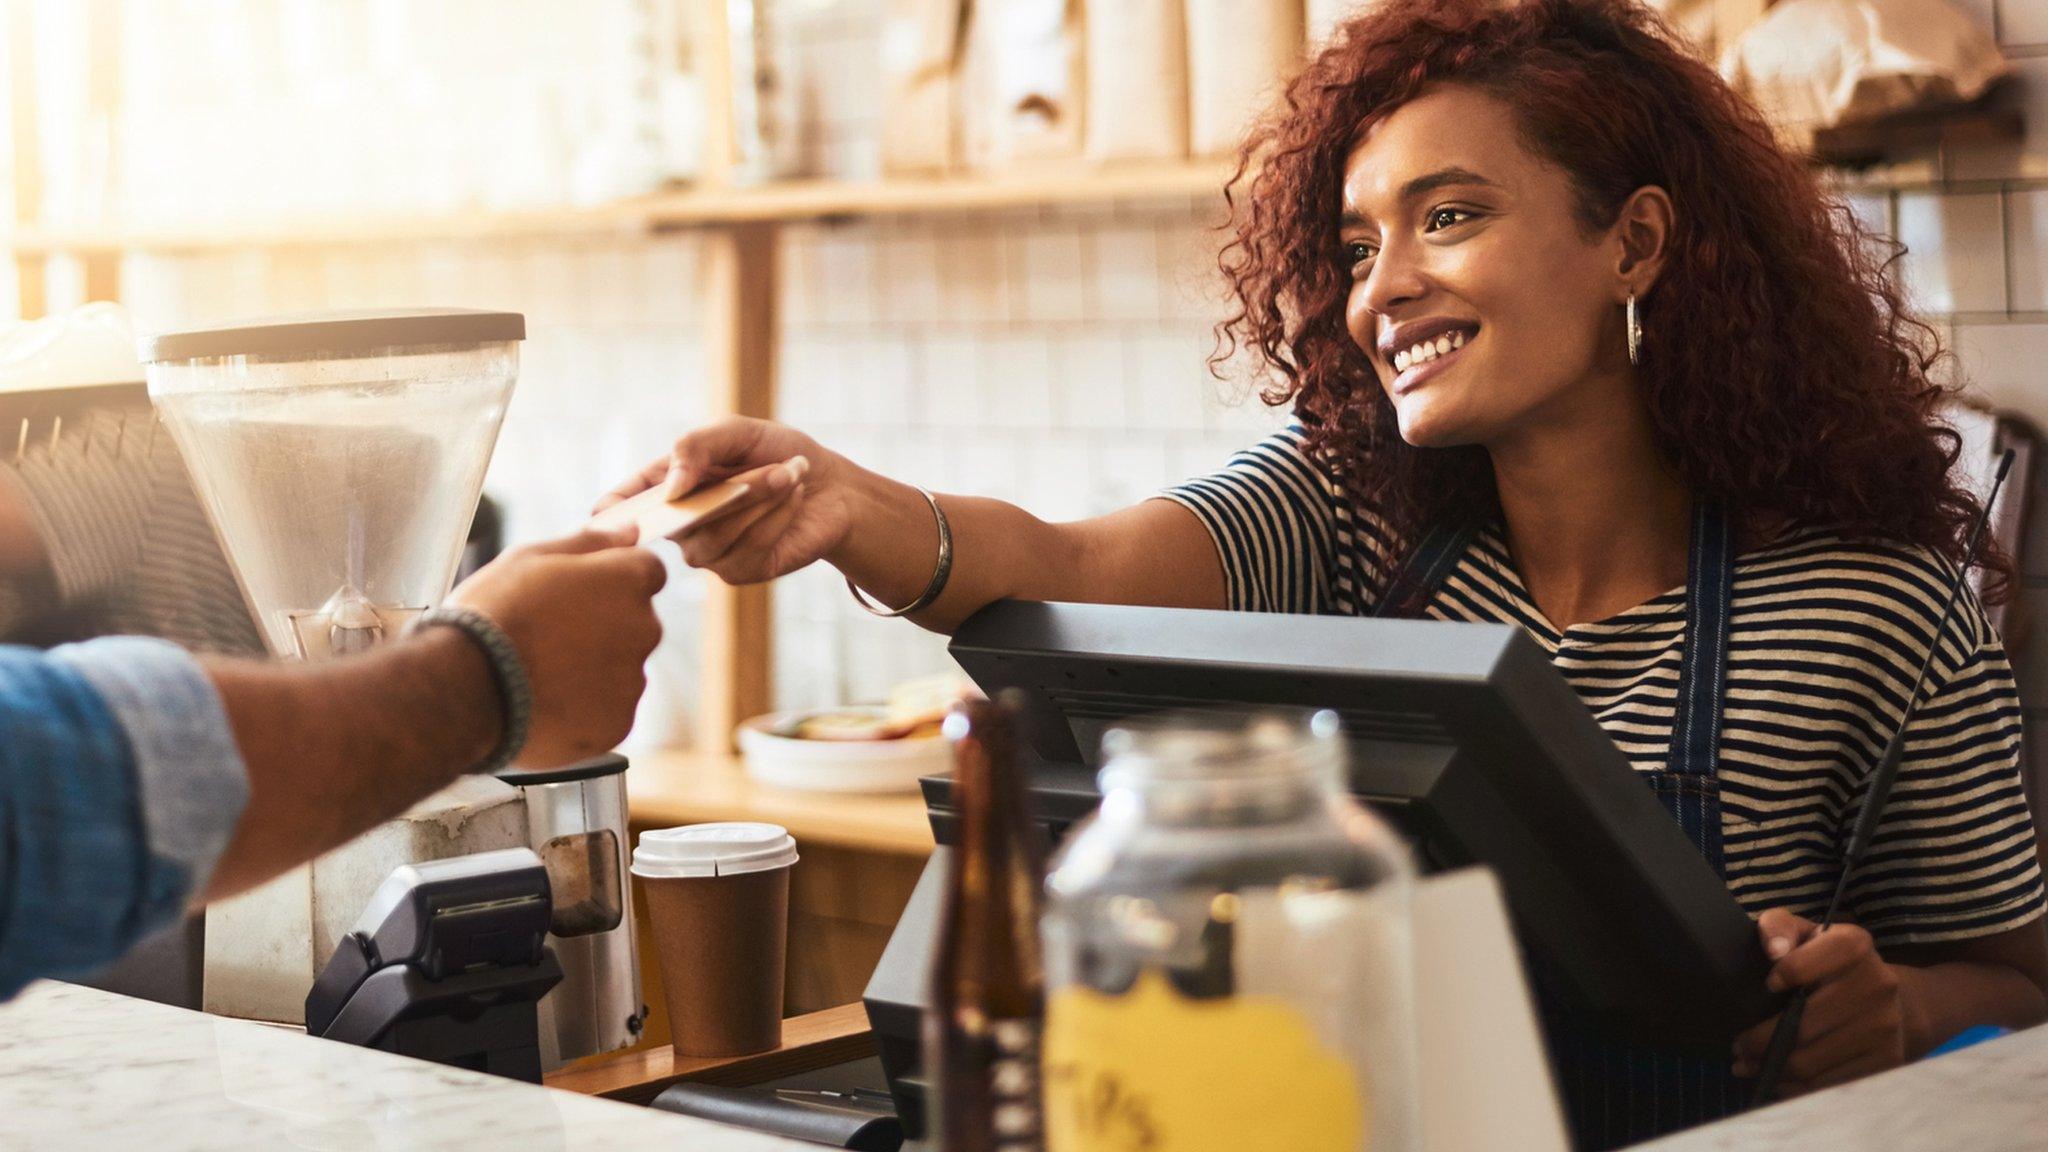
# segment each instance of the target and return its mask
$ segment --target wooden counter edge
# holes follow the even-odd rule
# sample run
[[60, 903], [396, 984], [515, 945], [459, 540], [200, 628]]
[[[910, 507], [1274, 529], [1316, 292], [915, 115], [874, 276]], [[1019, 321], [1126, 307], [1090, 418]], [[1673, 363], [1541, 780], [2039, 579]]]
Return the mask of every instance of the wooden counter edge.
[[671, 1084], [688, 1081], [734, 1086], [752, 1085], [873, 1055], [875, 1048], [864, 1005], [852, 1003], [784, 1020], [782, 1045], [774, 1050], [737, 1057], [678, 1057], [668, 1045], [566, 1067], [544, 1075], [543, 1082], [547, 1087], [645, 1105]]

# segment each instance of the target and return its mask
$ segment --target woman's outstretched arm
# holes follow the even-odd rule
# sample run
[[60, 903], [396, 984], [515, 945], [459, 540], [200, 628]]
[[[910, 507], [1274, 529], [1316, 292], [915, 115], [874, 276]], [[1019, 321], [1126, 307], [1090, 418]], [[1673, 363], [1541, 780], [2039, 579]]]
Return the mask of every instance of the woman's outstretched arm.
[[[737, 418], [708, 425], [681, 438], [674, 450], [604, 497], [600, 507], [661, 483], [677, 494], [720, 479], [737, 478], [750, 486], [742, 506], [679, 537], [686, 561], [735, 584], [768, 581], [822, 559], [834, 565], [877, 601], [892, 608], [906, 605], [923, 593], [937, 565], [938, 529], [931, 508], [916, 488], [865, 469], [797, 430], [767, 421]], [[1209, 533], [1193, 513], [1169, 500], [1151, 500], [1095, 519], [1049, 523], [1011, 504], [981, 497], [940, 496], [953, 538], [953, 567], [942, 596], [910, 619], [934, 631], [949, 632], [974, 611], [1000, 598], [1224, 608], [1224, 573]]]

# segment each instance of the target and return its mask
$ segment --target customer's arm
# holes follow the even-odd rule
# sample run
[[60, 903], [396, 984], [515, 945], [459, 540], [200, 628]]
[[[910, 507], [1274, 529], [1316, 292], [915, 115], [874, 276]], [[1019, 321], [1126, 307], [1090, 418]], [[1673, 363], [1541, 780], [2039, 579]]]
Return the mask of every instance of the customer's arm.
[[[502, 724], [498, 695], [485, 657], [465, 635], [445, 627], [355, 660], [311, 665], [209, 664], [247, 769], [251, 796], [204, 897], [216, 900], [342, 843], [444, 785], [495, 748]], [[518, 647], [533, 685], [534, 715], [522, 765], [552, 766], [602, 754], [625, 736], [644, 684], [643, 666], [661, 633], [650, 603], [666, 576], [659, 559], [644, 550], [616, 547], [593, 552], [600, 539], [594, 532], [570, 541], [514, 552], [480, 572], [449, 598], [498, 622]]]
[[[0, 999], [35, 977], [85, 972], [113, 958], [147, 930], [177, 915], [199, 892], [212, 899], [246, 888], [340, 843], [441, 786], [488, 755], [499, 739], [502, 707], [488, 662], [462, 632], [435, 627], [380, 652], [316, 665], [206, 663], [160, 641], [114, 638], [42, 653], [0, 648]], [[658, 560], [615, 537], [586, 536], [510, 555], [465, 584], [451, 599], [485, 613], [511, 637], [533, 684], [532, 732], [522, 764], [555, 765], [602, 752], [625, 734], [643, 683], [641, 669], [660, 632], [649, 602], [664, 577]]]
[[[898, 608], [916, 600], [933, 577], [938, 547], [936, 518], [918, 489], [871, 472], [793, 428], [760, 420], [731, 419], [694, 431], [678, 442], [674, 452], [615, 490], [600, 507], [659, 483], [679, 492], [732, 476], [750, 484], [745, 508], [688, 533], [680, 539], [685, 560], [736, 584], [774, 579], [823, 558], [880, 602]], [[1214, 608], [1226, 607], [1225, 579], [1216, 544], [1198, 516], [1170, 501], [1152, 500], [1104, 516], [1065, 523], [1049, 523], [1016, 506], [988, 498], [948, 495], [941, 499], [953, 539], [953, 566], [942, 596], [911, 619], [927, 628], [947, 633], [978, 609], [1000, 598]]]

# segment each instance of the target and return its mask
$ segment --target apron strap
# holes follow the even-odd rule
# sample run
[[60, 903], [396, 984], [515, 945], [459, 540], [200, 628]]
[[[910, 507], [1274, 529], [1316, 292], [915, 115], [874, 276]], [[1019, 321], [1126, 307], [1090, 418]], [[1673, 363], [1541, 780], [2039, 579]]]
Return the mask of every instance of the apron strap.
[[1718, 774], [1718, 749], [1721, 731], [1733, 572], [1733, 546], [1727, 518], [1718, 505], [1696, 500], [1689, 551], [1686, 631], [1682, 645], [1680, 677], [1666, 767], [1651, 783], [1683, 829], [1719, 875], [1724, 869]]
[[[1543, 997], [1548, 1034], [1577, 1148], [1609, 1150], [1738, 1112], [1749, 1103], [1750, 1087], [1733, 1077], [1727, 1057], [1622, 1043], [1587, 1033], [1552, 997]], [[1666, 768], [1645, 774], [1649, 785], [1719, 875], [1724, 872], [1718, 758], [1733, 577], [1732, 533], [1721, 507], [1696, 500], [1689, 551], [1686, 620], [1679, 689]]]
[[[1585, 1032], [1549, 989], [1538, 986], [1538, 1000], [1576, 1147], [1607, 1150], [1738, 1111], [1748, 1102], [1748, 1087], [1730, 1074], [1728, 1057], [1675, 1052], [1614, 1041]], [[1723, 872], [1718, 762], [1735, 552], [1727, 516], [1718, 504], [1696, 499], [1689, 543], [1686, 618], [1678, 696], [1666, 768], [1645, 774], [1646, 781], [1717, 872]], [[1402, 563], [1373, 616], [1419, 616], [1476, 535], [1475, 525], [1431, 529]]]
[[1733, 539], [1724, 511], [1708, 501], [1696, 501], [1689, 552], [1686, 634], [1683, 644], [1680, 679], [1667, 770], [1677, 776], [1716, 778], [1733, 577]]
[[1431, 528], [1402, 563], [1371, 614], [1376, 617], [1418, 617], [1453, 570], [1477, 531], [1475, 525], [1468, 523], [1454, 527], [1441, 525]]

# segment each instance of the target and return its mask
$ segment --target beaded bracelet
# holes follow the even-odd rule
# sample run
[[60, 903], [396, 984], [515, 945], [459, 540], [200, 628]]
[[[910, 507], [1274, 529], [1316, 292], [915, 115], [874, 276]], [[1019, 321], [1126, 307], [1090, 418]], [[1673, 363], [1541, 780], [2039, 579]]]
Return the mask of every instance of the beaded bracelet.
[[503, 702], [504, 722], [499, 744], [490, 756], [470, 770], [470, 774], [491, 774], [509, 765], [524, 748], [529, 736], [533, 705], [531, 685], [517, 648], [501, 627], [480, 612], [466, 607], [439, 607], [426, 612], [415, 621], [411, 630], [417, 631], [434, 626], [448, 626], [461, 631], [477, 644], [486, 657]]

